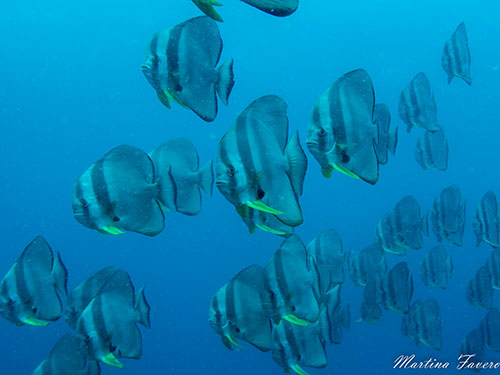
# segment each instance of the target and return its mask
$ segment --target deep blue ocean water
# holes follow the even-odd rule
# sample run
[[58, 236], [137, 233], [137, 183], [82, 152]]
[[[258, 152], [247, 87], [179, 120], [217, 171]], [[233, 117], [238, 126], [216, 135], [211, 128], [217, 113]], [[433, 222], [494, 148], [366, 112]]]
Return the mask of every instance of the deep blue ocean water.
[[[287, 101], [291, 130], [299, 130], [302, 143], [313, 104], [321, 93], [342, 74], [357, 68], [366, 68], [374, 82], [377, 102], [386, 102], [392, 113], [392, 126], [400, 126], [398, 150], [384, 168], [376, 187], [334, 172], [330, 181], [322, 177], [319, 166], [308, 152], [309, 166], [301, 204], [306, 221], [296, 231], [306, 243], [326, 228], [336, 228], [346, 248], [358, 251], [373, 242], [376, 223], [404, 195], [413, 194], [427, 211], [440, 190], [456, 182], [467, 201], [467, 221], [463, 248], [445, 245], [455, 265], [447, 291], [424, 287], [420, 277], [420, 260], [437, 242], [432, 234], [421, 251], [410, 250], [407, 259], [415, 280], [414, 300], [435, 297], [441, 306], [443, 349], [439, 352], [420, 346], [400, 333], [401, 315], [388, 310], [379, 324], [357, 323], [362, 291], [347, 280], [342, 292], [343, 303], [350, 303], [353, 322], [341, 345], [328, 347], [329, 365], [325, 370], [307, 369], [312, 374], [365, 374], [418, 373], [410, 370], [391, 370], [394, 359], [401, 353], [415, 353], [418, 359], [438, 358], [455, 366], [461, 339], [480, 322], [486, 311], [470, 306], [465, 297], [466, 284], [492, 251], [485, 243], [476, 249], [470, 220], [482, 195], [490, 188], [500, 195], [500, 92], [500, 3], [496, 1], [346, 1], [303, 0], [295, 14], [283, 19], [270, 16], [236, 0], [227, 0], [220, 11], [225, 21], [219, 25], [224, 43], [222, 61], [233, 56], [236, 82], [228, 107], [220, 106], [217, 120], [209, 125], [178, 105], [167, 111], [159, 102], [140, 69], [145, 49], [152, 34], [202, 13], [188, 0], [100, 1], [71, 2], [58, 0], [20, 1], [0, 3], [0, 127], [1, 244], [0, 275], [6, 272], [27, 244], [39, 233], [45, 236], [55, 251], [59, 251], [68, 269], [70, 289], [104, 266], [115, 265], [129, 271], [137, 288], [144, 284], [151, 309], [152, 329], [143, 331], [143, 357], [140, 361], [124, 360], [125, 369], [103, 368], [102, 374], [282, 374], [269, 353], [261, 353], [247, 345], [248, 351], [229, 352], [207, 323], [209, 302], [213, 294], [236, 273], [252, 263], [266, 264], [282, 240], [262, 231], [251, 235], [232, 207], [215, 188], [213, 198], [203, 197], [203, 210], [197, 217], [167, 214], [165, 230], [154, 239], [131, 233], [120, 236], [104, 236], [75, 222], [71, 209], [72, 183], [93, 162], [116, 145], [131, 144], [148, 152], [170, 137], [185, 136], [194, 141], [202, 162], [214, 158], [218, 141], [235, 118], [251, 101], [265, 94], [278, 94]], [[414, 147], [421, 129], [408, 134], [396, 111], [400, 92], [420, 70], [428, 75], [437, 103], [439, 121], [447, 133], [450, 151], [448, 171], [423, 171], [414, 159]], [[18, 327], [0, 319], [0, 375], [28, 374], [43, 360], [56, 340], [69, 329], [62, 320], [46, 328]], [[443, 44], [462, 20], [466, 23], [472, 59], [472, 87], [457, 78], [450, 85], [440, 63]], [[499, 361], [500, 356], [488, 350], [485, 359]], [[388, 255], [389, 266], [404, 259]], [[419, 373], [455, 373], [424, 370]], [[498, 291], [494, 305], [500, 307]]]

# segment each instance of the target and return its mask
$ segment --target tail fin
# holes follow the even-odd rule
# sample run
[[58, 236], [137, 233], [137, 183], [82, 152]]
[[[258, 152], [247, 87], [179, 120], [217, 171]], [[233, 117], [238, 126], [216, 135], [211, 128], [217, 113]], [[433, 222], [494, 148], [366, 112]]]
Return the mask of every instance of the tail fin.
[[392, 155], [393, 154], [394, 155], [395, 154], [398, 142], [398, 127], [397, 127], [391, 132], [389, 132], [388, 137], [388, 148]]
[[347, 305], [343, 307], [340, 313], [340, 322], [343, 327], [347, 330], [351, 329], [350, 328], [351, 317], [350, 312], [350, 306], [348, 303]]
[[302, 195], [303, 189], [303, 184], [307, 168], [307, 158], [300, 144], [298, 133], [299, 132], [295, 132], [290, 139], [285, 149], [285, 154], [288, 160], [289, 164], [289, 176], [294, 190], [297, 195]]
[[422, 233], [424, 233], [428, 238], [429, 234], [429, 225], [428, 220], [429, 214], [428, 212], [423, 215], [422, 214], [421, 222], [420, 224]]
[[228, 106], [228, 100], [231, 92], [234, 85], [233, 60], [234, 59], [230, 59], [225, 62], [217, 68], [218, 80], [216, 86], [216, 90], [219, 97], [224, 104]]
[[68, 272], [65, 266], [62, 261], [59, 252], [54, 259], [53, 267], [51, 273], [53, 277], [56, 288], [60, 293], [66, 296], [68, 295], [67, 286]]
[[150, 317], [150, 307], [145, 297], [144, 292], [144, 287], [140, 287], [142, 288], [136, 293], [135, 300], [135, 304], [134, 308], [139, 314], [139, 322], [147, 328], [151, 328]]
[[199, 183], [201, 188], [207, 195], [212, 196], [214, 178], [213, 171], [213, 161], [209, 161], [203, 165], [198, 171], [199, 175]]

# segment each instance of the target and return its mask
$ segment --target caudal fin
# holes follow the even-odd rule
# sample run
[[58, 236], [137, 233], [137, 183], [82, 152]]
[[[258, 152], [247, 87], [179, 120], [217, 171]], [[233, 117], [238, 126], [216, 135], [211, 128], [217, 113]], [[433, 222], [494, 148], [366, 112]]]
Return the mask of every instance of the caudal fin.
[[233, 87], [235, 82], [234, 83], [233, 63], [234, 63], [233, 59], [229, 59], [217, 68], [218, 80], [216, 86], [216, 90], [219, 97], [224, 104], [224, 105], [228, 105], [228, 100]]
[[140, 287], [142, 288], [136, 293], [135, 300], [135, 304], [134, 309], [138, 312], [139, 316], [139, 322], [147, 328], [151, 328], [150, 317], [150, 307], [145, 297], [144, 292], [144, 287]]
[[57, 253], [54, 259], [53, 267], [51, 273], [53, 277], [56, 288], [60, 293], [66, 296], [68, 294], [67, 290], [67, 286], [68, 272], [65, 266], [62, 261], [59, 253]]
[[394, 155], [395, 154], [398, 142], [398, 127], [397, 127], [391, 132], [389, 132], [388, 146], [388, 150]]
[[288, 173], [294, 190], [297, 195], [302, 195], [303, 189], [303, 184], [307, 168], [307, 158], [300, 144], [298, 133], [299, 132], [295, 132], [290, 139], [285, 149], [285, 154], [288, 160], [289, 166], [289, 171]]
[[200, 187], [207, 195], [212, 196], [214, 179], [213, 170], [213, 161], [209, 161], [203, 165], [198, 171], [199, 175], [199, 183]]

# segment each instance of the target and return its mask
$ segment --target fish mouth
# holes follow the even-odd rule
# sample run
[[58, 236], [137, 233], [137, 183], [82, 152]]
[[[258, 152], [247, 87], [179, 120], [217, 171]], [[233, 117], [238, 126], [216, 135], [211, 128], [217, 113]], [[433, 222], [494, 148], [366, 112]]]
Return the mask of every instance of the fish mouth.
[[318, 142], [314, 141], [306, 141], [306, 145], [309, 146], [313, 146], [318, 145]]
[[141, 70], [144, 71], [150, 71], [152, 67], [151, 64], [145, 63], [144, 62], [141, 66]]
[[227, 184], [227, 182], [223, 180], [216, 180], [215, 183], [216, 186], [221, 186]]

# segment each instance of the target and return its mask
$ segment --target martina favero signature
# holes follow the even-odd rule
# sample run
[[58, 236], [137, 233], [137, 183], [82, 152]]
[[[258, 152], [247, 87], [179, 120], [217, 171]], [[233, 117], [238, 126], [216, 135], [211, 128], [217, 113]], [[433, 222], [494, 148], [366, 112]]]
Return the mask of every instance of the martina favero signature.
[[[415, 354], [407, 355], [402, 354], [395, 359], [393, 369], [448, 369], [452, 365], [447, 361], [441, 361], [436, 358], [431, 357], [426, 360], [422, 361], [415, 358]], [[456, 370], [470, 369], [500, 369], [500, 362], [486, 362], [475, 360], [476, 354], [460, 354], [456, 363]]]

